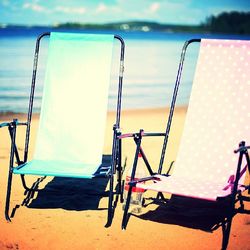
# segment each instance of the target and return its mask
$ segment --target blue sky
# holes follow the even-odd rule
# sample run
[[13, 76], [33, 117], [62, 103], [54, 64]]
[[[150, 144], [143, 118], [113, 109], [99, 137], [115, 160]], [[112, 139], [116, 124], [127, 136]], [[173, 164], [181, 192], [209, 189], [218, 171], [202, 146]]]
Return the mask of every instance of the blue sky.
[[205, 20], [205, 18], [211, 15], [216, 15], [224, 11], [250, 11], [250, 0], [157, 0], [108, 0], [104, 1], [88, 0], [13, 0], [0, 0], [0, 23], [5, 24], [47, 25], [69, 22], [96, 23], [103, 23], [133, 20], [143, 20], [154, 21], [162, 23], [179, 24], [198, 24]]

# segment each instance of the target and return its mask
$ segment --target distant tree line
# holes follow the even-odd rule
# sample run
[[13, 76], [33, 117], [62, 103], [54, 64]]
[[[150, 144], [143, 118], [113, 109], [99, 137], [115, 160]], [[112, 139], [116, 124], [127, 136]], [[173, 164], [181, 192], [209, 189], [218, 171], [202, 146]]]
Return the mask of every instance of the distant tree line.
[[235, 11], [231, 12], [224, 12], [220, 14], [217, 16], [212, 16], [206, 19], [205, 23], [201, 24], [202, 27], [206, 30], [212, 33], [223, 33], [244, 34], [250, 34], [250, 12], [238, 12]]
[[102, 24], [91, 24], [69, 23], [59, 24], [58, 27], [68, 28], [91, 29], [102, 29], [125, 30], [141, 30], [145, 31], [145, 29], [149, 31], [176, 32], [207, 32], [212, 33], [245, 34], [250, 34], [250, 12], [238, 12], [235, 11], [231, 12], [224, 12], [216, 16], [213, 15], [207, 18], [204, 22], [199, 25], [181, 25], [165, 24], [161, 24], [156, 22], [140, 21], [133, 21], [112, 23]]
[[[241, 34], [243, 35], [250, 34], [250, 12], [238, 12], [234, 11], [232, 12], [224, 12], [216, 16], [211, 16], [207, 18], [204, 22], [198, 25], [186, 25], [164, 24], [155, 22], [143, 21], [132, 21], [109, 23], [104, 24], [86, 23], [71, 23], [73, 22], [58, 24], [52, 28], [78, 29], [109, 30], [137, 31], [149, 31], [170, 32], [209, 33]], [[22, 27], [17, 25], [7, 25], [10, 27]]]

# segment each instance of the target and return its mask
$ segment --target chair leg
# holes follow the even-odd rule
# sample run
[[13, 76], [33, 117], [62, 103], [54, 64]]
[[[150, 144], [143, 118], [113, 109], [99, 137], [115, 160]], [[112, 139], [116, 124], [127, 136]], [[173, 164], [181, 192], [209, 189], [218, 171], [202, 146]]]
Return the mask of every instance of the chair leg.
[[128, 217], [128, 212], [130, 204], [131, 197], [132, 193], [132, 188], [133, 187], [129, 186], [128, 194], [127, 196], [124, 212], [122, 222], [122, 229], [125, 230], [127, 226], [129, 215]]
[[12, 178], [13, 174], [11, 170], [10, 169], [8, 178], [7, 191], [6, 197], [5, 210], [5, 217], [7, 221], [11, 222], [11, 220], [9, 214], [9, 210], [10, 202], [11, 192]]
[[123, 202], [122, 193], [122, 174], [121, 165], [118, 165], [117, 178], [117, 193], [120, 197], [120, 202]]
[[124, 192], [125, 180], [122, 179], [123, 173], [126, 168], [127, 162], [127, 158], [126, 156], [123, 168], [120, 164], [121, 168], [121, 180], [120, 178], [121, 184], [120, 183], [121, 187], [120, 200], [120, 203], [123, 203], [124, 201]]
[[120, 203], [123, 203], [124, 199], [123, 198], [123, 185], [124, 187], [123, 182], [121, 178], [121, 176], [118, 180], [118, 189], [117, 193], [119, 197]]
[[[9, 210], [11, 193], [11, 189], [13, 173], [13, 169], [14, 161], [16, 146], [15, 142], [16, 136], [16, 124], [17, 120], [15, 118], [11, 124], [10, 124], [8, 128], [11, 140], [11, 149], [10, 153], [9, 170], [8, 177], [7, 190], [5, 208], [5, 217], [7, 221], [11, 222], [11, 220], [9, 214]], [[19, 157], [18, 158], [19, 160]]]
[[117, 188], [118, 194], [120, 197], [120, 202], [123, 203], [123, 193], [122, 176], [122, 153], [121, 155], [122, 149], [122, 144], [120, 139], [118, 142], [117, 156], [117, 160], [116, 161], [118, 165], [117, 170], [118, 170], [117, 179], [117, 183], [118, 181], [117, 185], [118, 189]]
[[114, 179], [113, 174], [111, 174], [110, 179], [110, 188], [109, 195], [108, 210], [108, 215], [107, 222], [105, 226], [106, 227], [107, 227], [111, 226], [113, 217], [113, 199], [114, 191], [113, 193]]
[[222, 225], [222, 232], [223, 236], [222, 241], [222, 250], [226, 250], [229, 242], [230, 233], [231, 229], [232, 221], [233, 217], [232, 216], [225, 222], [226, 223]]
[[125, 181], [123, 180], [121, 180], [121, 188], [120, 199], [120, 203], [123, 203], [124, 201], [124, 189]]

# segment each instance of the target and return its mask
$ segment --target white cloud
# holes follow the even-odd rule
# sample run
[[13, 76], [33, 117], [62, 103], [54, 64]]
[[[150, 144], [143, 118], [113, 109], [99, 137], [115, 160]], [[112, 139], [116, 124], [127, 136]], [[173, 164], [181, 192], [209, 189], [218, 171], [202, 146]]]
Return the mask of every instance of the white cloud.
[[49, 9], [43, 6], [38, 4], [38, 0], [35, 0], [35, 2], [31, 3], [28, 2], [23, 4], [23, 9], [28, 9], [32, 10], [36, 12], [42, 12], [53, 13], [53, 12], [69, 14], [76, 14], [80, 15], [85, 13], [86, 11], [87, 10], [83, 7], [71, 7], [57, 6], [52, 9]]
[[96, 13], [101, 13], [107, 11], [108, 8], [107, 7], [104, 3], [101, 3], [97, 6]]
[[149, 10], [151, 13], [155, 13], [159, 10], [160, 6], [161, 5], [157, 2], [155, 2], [151, 4], [149, 8]]
[[30, 9], [36, 12], [47, 12], [48, 10], [44, 7], [38, 4], [34, 3], [24, 3], [23, 6], [24, 9]]
[[110, 18], [112, 16], [116, 16], [118, 14], [122, 12], [121, 7], [118, 5], [107, 5], [103, 3], [99, 3], [99, 4], [94, 10], [90, 11], [90, 13], [92, 12], [93, 14], [98, 15], [109, 16], [110, 14]]
[[57, 12], [63, 13], [76, 14], [84, 14], [86, 11], [87, 10], [83, 7], [70, 7], [58, 6], [56, 7], [55, 7], [54, 11]]

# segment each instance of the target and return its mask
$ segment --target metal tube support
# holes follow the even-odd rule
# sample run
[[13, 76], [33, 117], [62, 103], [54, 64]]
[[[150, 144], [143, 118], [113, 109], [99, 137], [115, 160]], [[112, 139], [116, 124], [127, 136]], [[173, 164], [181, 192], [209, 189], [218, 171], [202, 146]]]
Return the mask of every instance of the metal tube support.
[[[16, 160], [19, 166], [21, 163], [22, 163], [20, 159], [18, 150], [16, 145], [14, 142], [14, 153]], [[12, 143], [12, 133], [11, 135], [12, 131], [12, 127], [11, 129], [10, 127], [12, 123], [11, 122], [8, 126], [9, 133], [10, 135], [11, 141]], [[13, 122], [15, 122], [16, 127], [18, 123], [18, 120], [17, 119], [13, 119]]]
[[232, 217], [230, 218], [228, 218], [226, 222], [224, 223], [226, 224], [222, 224], [223, 237], [222, 242], [222, 248], [220, 249], [225, 250], [226, 250], [229, 242], [229, 238], [231, 229], [232, 221]]
[[180, 83], [181, 79], [181, 78], [186, 52], [188, 45], [194, 42], [199, 42], [202, 40], [200, 39], [194, 39], [187, 41], [184, 45], [181, 54], [181, 58], [179, 64], [178, 71], [177, 75], [174, 89], [171, 103], [169, 116], [168, 119], [166, 130], [166, 132], [163, 144], [161, 156], [159, 165], [158, 172], [160, 175], [162, 172], [163, 164], [165, 156], [167, 146], [168, 142], [168, 139], [170, 131], [172, 120], [174, 112], [176, 100]]
[[115, 172], [116, 162], [116, 157], [117, 157], [116, 153], [118, 145], [117, 131], [119, 130], [120, 125], [121, 105], [122, 90], [123, 82], [124, 61], [125, 44], [123, 40], [120, 36], [116, 35], [115, 34], [114, 38], [119, 40], [121, 45], [120, 62], [120, 70], [119, 74], [118, 93], [117, 100], [116, 115], [116, 119], [115, 124], [113, 128], [113, 136], [112, 157], [111, 169], [110, 178], [110, 190], [109, 194], [108, 215], [108, 220], [106, 224], [106, 228], [110, 226], [112, 222], [114, 212], [113, 205], [113, 196], [114, 178], [113, 176]]
[[122, 149], [122, 141], [120, 139], [116, 139], [118, 140], [118, 155], [117, 164], [118, 162], [117, 169], [118, 173], [117, 177], [118, 185], [118, 193], [120, 196], [120, 200], [121, 204], [123, 201], [123, 197], [122, 182], [122, 153], [121, 155]]
[[140, 148], [140, 152], [144, 162], [147, 168], [150, 175], [153, 175], [154, 174], [151, 167], [145, 154], [143, 149], [142, 148], [141, 146]]
[[123, 85], [123, 81], [124, 63], [125, 45], [124, 41], [120, 36], [116, 35], [114, 37], [120, 41], [121, 45], [120, 62], [119, 82], [118, 87], [117, 105], [116, 110], [116, 123], [118, 129], [120, 126], [121, 107], [122, 89]]
[[[131, 181], [133, 181], [135, 177], [136, 170], [138, 159], [138, 157], [140, 152], [142, 136], [143, 130], [140, 130], [139, 136], [136, 139], [136, 145], [137, 143], [136, 150], [133, 165], [131, 176]], [[130, 184], [129, 186], [128, 193], [126, 202], [123, 216], [122, 223], [122, 229], [125, 230], [128, 222], [128, 211], [129, 209], [132, 192], [132, 188], [133, 188]]]
[[8, 126], [11, 138], [11, 148], [9, 166], [8, 180], [7, 189], [6, 199], [5, 208], [5, 217], [7, 221], [11, 222], [11, 220], [9, 214], [9, 210], [11, 193], [11, 189], [13, 172], [15, 151], [15, 147], [16, 129], [16, 120], [12, 120], [14, 121]]
[[[239, 157], [237, 166], [236, 175], [235, 177], [233, 189], [231, 197], [231, 201], [229, 214], [225, 223], [223, 227], [222, 226], [223, 233], [222, 246], [222, 250], [224, 250], [227, 248], [229, 240], [232, 222], [235, 210], [235, 202], [238, 188], [238, 184], [240, 177], [241, 168], [244, 152], [245, 151], [240, 151], [239, 153]], [[239, 147], [243, 147], [245, 146], [245, 142], [243, 140], [239, 145]]]
[[107, 222], [105, 226], [105, 227], [109, 227], [112, 223], [113, 215], [113, 199], [114, 191], [113, 193], [114, 183], [114, 174], [116, 165], [116, 161], [117, 141], [116, 135], [117, 131], [116, 129], [116, 125], [114, 125], [113, 130], [113, 138], [112, 155], [111, 169], [110, 176], [110, 187], [109, 194], [108, 211], [108, 215]]
[[28, 152], [30, 133], [30, 128], [32, 115], [33, 107], [34, 96], [36, 80], [37, 69], [38, 63], [38, 59], [40, 44], [41, 39], [45, 36], [49, 36], [51, 34], [49, 33], [45, 33], [43, 34], [42, 34], [37, 38], [35, 51], [33, 67], [32, 80], [30, 93], [29, 106], [27, 118], [27, 125], [25, 142], [24, 157], [24, 162], [26, 162], [28, 158]]
[[[236, 173], [234, 183], [232, 194], [232, 201], [233, 199], [232, 204], [234, 210], [234, 205], [235, 201], [234, 203], [237, 193], [238, 187], [238, 183], [240, 178], [241, 172], [241, 168], [243, 157], [244, 154], [245, 156], [246, 151], [241, 151], [239, 152], [239, 156], [238, 163]], [[239, 147], [243, 147], [245, 146], [245, 142], [243, 140], [241, 143], [240, 141]]]
[[[248, 170], [249, 176], [250, 174], [250, 159], [247, 149], [245, 152], [245, 156], [247, 161]], [[248, 189], [248, 194], [250, 194], [250, 187]], [[250, 182], [249, 185], [250, 186]]]

